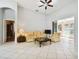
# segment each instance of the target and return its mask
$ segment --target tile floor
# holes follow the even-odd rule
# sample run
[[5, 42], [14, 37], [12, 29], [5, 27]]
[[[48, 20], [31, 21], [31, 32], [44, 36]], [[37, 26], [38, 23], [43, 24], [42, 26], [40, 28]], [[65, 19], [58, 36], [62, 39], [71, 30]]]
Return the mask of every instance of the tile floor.
[[53, 41], [51, 45], [50, 46], [49, 42], [43, 44], [42, 47], [41, 46], [40, 48], [38, 43], [35, 44], [34, 42], [27, 43], [27, 42], [15, 44], [13, 43], [6, 43], [0, 46], [0, 59], [75, 59], [74, 56], [74, 45], [73, 40], [68, 40], [68, 38], [61, 38], [61, 42], [53, 43]]

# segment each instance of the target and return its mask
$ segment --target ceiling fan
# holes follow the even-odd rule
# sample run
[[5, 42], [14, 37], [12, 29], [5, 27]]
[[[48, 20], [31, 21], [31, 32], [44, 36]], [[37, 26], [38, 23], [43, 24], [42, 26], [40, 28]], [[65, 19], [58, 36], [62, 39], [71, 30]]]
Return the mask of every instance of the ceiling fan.
[[45, 6], [45, 10], [47, 10], [48, 5], [49, 7], [53, 7], [54, 6], [49, 4], [53, 1], [52, 0], [48, 0], [50, 1], [46, 0], [44, 1], [40, 0], [41, 3], [43, 3], [43, 5], [38, 6], [41, 7]]

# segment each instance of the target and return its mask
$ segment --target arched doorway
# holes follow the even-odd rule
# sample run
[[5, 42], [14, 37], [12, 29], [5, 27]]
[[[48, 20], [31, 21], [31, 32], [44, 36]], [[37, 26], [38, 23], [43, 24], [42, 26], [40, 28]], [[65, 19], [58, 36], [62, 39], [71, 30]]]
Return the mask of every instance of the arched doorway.
[[6, 7], [1, 7], [3, 8], [0, 8], [1, 13], [2, 11], [1, 15], [0, 26], [0, 30], [1, 34], [0, 35], [1, 39], [0, 37], [1, 41], [0, 39], [1, 42], [0, 43], [2, 43], [14, 41], [15, 43], [15, 24], [16, 14], [15, 10], [14, 10], [11, 8]]

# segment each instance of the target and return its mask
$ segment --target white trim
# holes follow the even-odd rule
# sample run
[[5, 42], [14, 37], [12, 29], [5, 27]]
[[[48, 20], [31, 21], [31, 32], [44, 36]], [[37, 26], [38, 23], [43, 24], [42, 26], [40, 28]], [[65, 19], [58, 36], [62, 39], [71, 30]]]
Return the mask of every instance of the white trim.
[[6, 19], [2, 19], [5, 20], [15, 21], [15, 19], [8, 18]]
[[[3, 34], [3, 20], [0, 19], [0, 24], [2, 24], [1, 26], [2, 28], [1, 27], [2, 31], [0, 35], [3, 36], [2, 34]], [[3, 37], [0, 37], [1, 41], [0, 44], [4, 43], [3, 42]]]

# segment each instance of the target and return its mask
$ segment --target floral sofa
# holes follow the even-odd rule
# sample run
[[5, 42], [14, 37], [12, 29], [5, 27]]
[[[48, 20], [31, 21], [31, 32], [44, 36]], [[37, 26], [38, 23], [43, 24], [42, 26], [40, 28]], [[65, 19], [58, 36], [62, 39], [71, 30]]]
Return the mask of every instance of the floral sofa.
[[27, 41], [27, 42], [34, 41], [35, 38], [40, 37], [44, 37], [46, 35], [42, 32], [24, 32], [22, 33], [17, 33], [17, 37], [21, 35], [25, 36]]
[[[17, 33], [17, 37], [21, 35], [25, 36], [26, 37], [26, 41], [29, 42], [34, 41], [36, 39], [34, 38], [41, 37], [45, 37], [45, 34], [42, 32], [23, 32], [21, 33]], [[55, 32], [55, 33], [51, 35], [50, 39], [52, 40], [50, 41], [56, 42], [60, 41], [60, 33], [59, 32]]]

